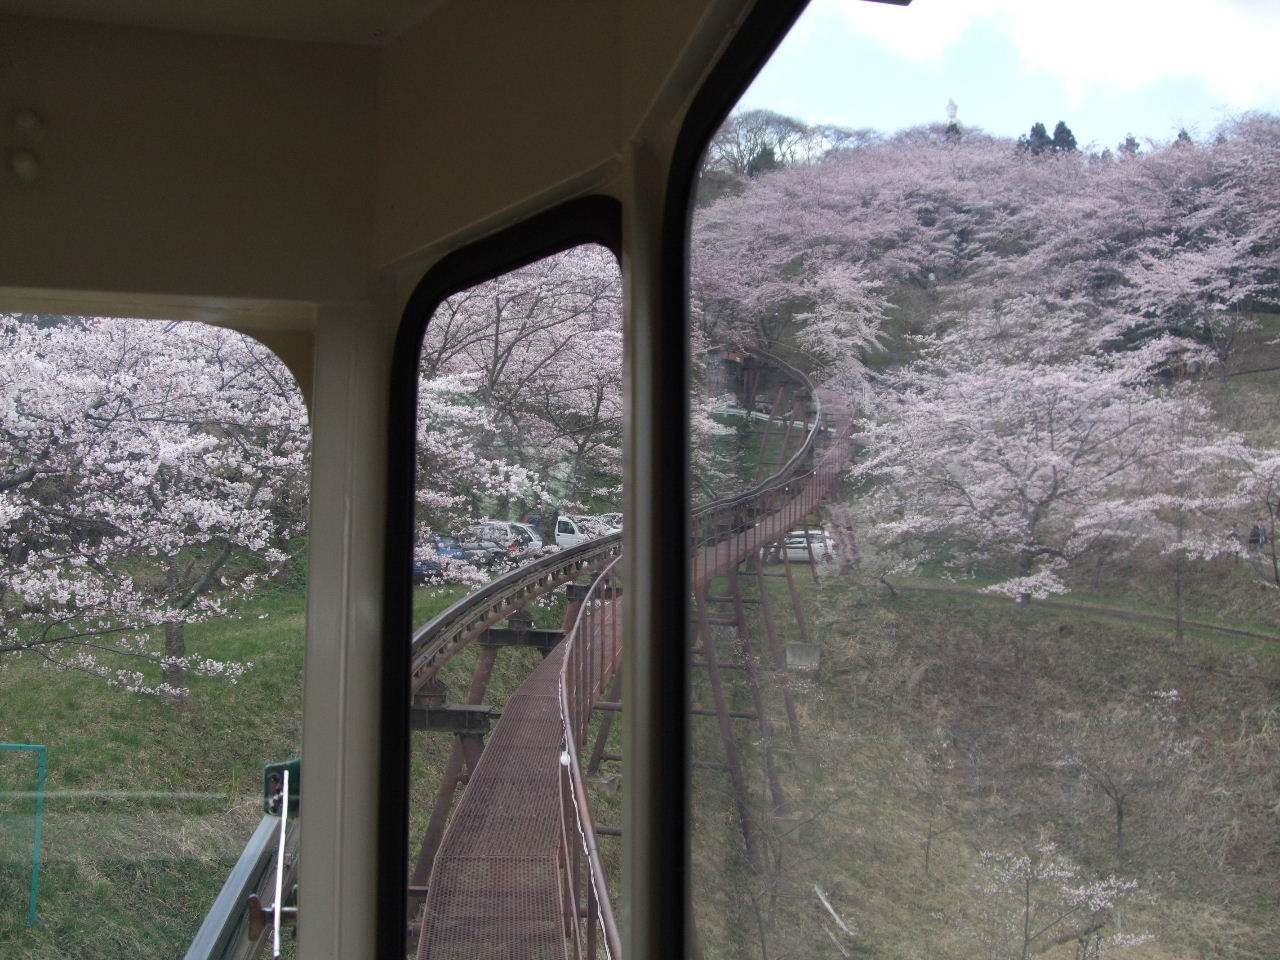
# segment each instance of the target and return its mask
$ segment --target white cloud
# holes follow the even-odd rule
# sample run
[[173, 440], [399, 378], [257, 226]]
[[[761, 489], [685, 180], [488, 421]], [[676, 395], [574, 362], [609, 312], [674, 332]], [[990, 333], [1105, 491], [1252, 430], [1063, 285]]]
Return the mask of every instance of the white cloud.
[[836, 7], [859, 32], [871, 35], [890, 50], [918, 62], [937, 58], [964, 37], [971, 27], [988, 20], [1007, 35], [1028, 69], [1053, 74], [1076, 100], [1098, 90], [1139, 88], [1171, 76], [1193, 76], [1203, 78], [1212, 96], [1237, 109], [1280, 97], [1280, 72], [1275, 69], [1275, 51], [1280, 50], [1280, 4], [1273, 0], [1070, 0], [1054, 3], [1043, 0], [916, 0], [906, 9], [858, 0], [815, 0], [814, 7]]

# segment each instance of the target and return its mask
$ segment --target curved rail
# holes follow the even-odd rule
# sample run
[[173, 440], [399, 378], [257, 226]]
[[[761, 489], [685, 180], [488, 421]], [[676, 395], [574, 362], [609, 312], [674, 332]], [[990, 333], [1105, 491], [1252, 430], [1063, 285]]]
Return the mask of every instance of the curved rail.
[[[280, 817], [268, 813], [262, 819], [228, 877], [185, 954], [185, 960], [250, 960], [260, 955], [269, 938], [270, 928], [264, 928], [255, 939], [249, 936], [250, 922], [247, 905], [250, 894], [256, 894], [270, 907], [274, 907], [273, 885], [274, 873], [272, 867], [278, 854]], [[298, 872], [297, 853], [299, 831], [297, 818], [290, 818], [285, 829], [288, 854], [285, 889], [292, 888]]]
[[[803, 371], [781, 358], [763, 351], [756, 351], [760, 356], [785, 370], [808, 388], [814, 407], [814, 419], [806, 440], [778, 471], [745, 492], [713, 501], [692, 514], [691, 546], [694, 556], [705, 559], [708, 548], [747, 536], [744, 553], [770, 544], [785, 535], [787, 528], [815, 506], [848, 457], [851, 440], [852, 419], [847, 406], [829, 395], [824, 404], [823, 393]], [[813, 465], [819, 436], [826, 428], [823, 423], [828, 417], [834, 421], [835, 431], [830, 445], [817, 465]], [[778, 516], [779, 521], [762, 527], [756, 522], [768, 516]], [[813, 487], [814, 495], [804, 496], [803, 491]]]
[[550, 592], [560, 586], [595, 572], [621, 555], [623, 534], [619, 532], [558, 551], [527, 563], [453, 604], [413, 634], [411, 645], [412, 688], [415, 693], [440, 670], [449, 659], [486, 629], [526, 606], [531, 601]]
[[695, 525], [706, 516], [750, 500], [769, 490], [780, 481], [797, 473], [812, 453], [823, 422], [823, 409], [819, 390], [802, 370], [781, 358], [764, 350], [755, 350], [757, 355], [784, 369], [808, 388], [814, 410], [814, 420], [805, 441], [780, 469], [745, 492], [718, 499], [694, 511], [692, 515]]
[[[621, 658], [621, 600], [614, 576], [621, 557], [605, 568], [593, 583], [564, 642], [564, 660], [560, 670], [559, 693], [564, 742], [562, 758], [562, 795], [569, 802], [562, 802], [562, 833], [567, 842], [575, 833], [586, 856], [587, 957], [594, 956], [594, 924], [598, 921], [605, 938], [606, 953], [612, 958], [621, 958], [621, 940], [607, 885], [579, 751], [585, 745], [592, 708], [601, 697]], [[576, 857], [567, 857], [564, 866], [573, 903], [580, 902]], [[581, 935], [575, 922], [575, 939]]]

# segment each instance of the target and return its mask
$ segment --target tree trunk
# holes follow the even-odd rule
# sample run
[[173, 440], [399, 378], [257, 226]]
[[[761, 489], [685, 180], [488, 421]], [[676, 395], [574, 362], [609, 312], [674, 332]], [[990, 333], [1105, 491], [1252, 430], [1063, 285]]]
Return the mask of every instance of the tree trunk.
[[1117, 857], [1123, 861], [1124, 855], [1124, 832], [1125, 801], [1123, 797], [1118, 797], [1113, 799], [1114, 806], [1116, 817], [1115, 840]]
[[186, 656], [185, 639], [185, 622], [165, 623], [165, 651], [166, 662], [163, 667], [163, 678], [166, 690], [161, 699], [168, 706], [176, 708], [185, 703], [186, 668], [182, 665], [167, 662], [169, 658], [181, 658]]
[[[1030, 576], [1034, 564], [1035, 556], [1031, 550], [1023, 550], [1019, 552], [1018, 563], [1018, 572], [1020, 576], [1025, 577]], [[1016, 603], [1020, 605], [1025, 605], [1030, 603], [1032, 599], [1031, 593], [1023, 592], [1017, 595], [1016, 599]]]
[[1031, 892], [1032, 881], [1029, 875], [1024, 880], [1024, 909], [1021, 953], [1020, 960], [1029, 960], [1032, 938], [1031, 930], [1032, 916]]
[[1184, 540], [1185, 516], [1183, 512], [1179, 510], [1176, 523], [1177, 537], [1177, 551], [1175, 555], [1174, 582], [1175, 614], [1175, 637], [1180, 643], [1184, 638], [1184, 585], [1186, 562], [1186, 556], [1181, 547]]
[[1268, 523], [1267, 531], [1269, 540], [1267, 553], [1271, 562], [1273, 573], [1273, 580], [1277, 586], [1280, 586], [1280, 558], [1277, 554], [1276, 534], [1277, 520], [1277, 504], [1267, 499]]

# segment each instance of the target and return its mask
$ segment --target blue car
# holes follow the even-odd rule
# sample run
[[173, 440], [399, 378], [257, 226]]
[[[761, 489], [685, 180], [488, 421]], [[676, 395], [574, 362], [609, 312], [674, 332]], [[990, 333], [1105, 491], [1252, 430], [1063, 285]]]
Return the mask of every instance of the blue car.
[[429, 534], [426, 541], [433, 545], [437, 555], [453, 559], [466, 559], [466, 553], [462, 546], [455, 537], [447, 535]]
[[435, 556], [413, 562], [413, 579], [415, 583], [424, 583], [429, 579], [440, 576], [444, 573], [442, 565], [436, 557], [455, 559], [468, 559], [466, 552], [456, 538], [447, 535], [429, 534], [425, 541], [434, 548]]

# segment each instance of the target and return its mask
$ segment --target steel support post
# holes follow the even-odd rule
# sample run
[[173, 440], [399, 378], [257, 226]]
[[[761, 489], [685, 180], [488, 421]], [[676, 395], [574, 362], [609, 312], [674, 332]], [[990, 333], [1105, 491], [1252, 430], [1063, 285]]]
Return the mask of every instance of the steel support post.
[[[587, 768], [589, 774], [596, 774], [604, 757], [614, 718], [614, 712], [608, 711], [603, 715]], [[617, 667], [608, 694], [608, 701], [617, 702], [622, 688], [621, 667]]]
[[785, 544], [781, 550], [787, 583], [795, 617], [803, 642], [810, 643], [810, 638], [806, 619], [802, 604], [795, 584], [792, 566]]
[[735, 565], [728, 574], [742, 654], [742, 660], [756, 712], [756, 719], [764, 749], [765, 771], [771, 794], [773, 810], [780, 811], [787, 806], [788, 800], [782, 789], [773, 757], [772, 739], [768, 726], [764, 699], [753, 645], [742, 599], [739, 569]]
[[789, 733], [793, 745], [798, 747], [800, 743], [799, 723], [795, 699], [786, 672], [785, 655], [783, 651], [774, 616], [772, 598], [769, 593], [763, 569], [763, 550], [752, 554], [752, 563], [756, 577], [761, 614], [765, 625], [771, 655], [783, 694]]
[[724, 745], [727, 765], [734, 791], [740, 824], [746, 846], [748, 859], [754, 869], [761, 870], [764, 864], [759, 844], [758, 831], [750, 810], [749, 796], [739, 750], [733, 732], [732, 723], [720, 677], [718, 652], [705, 615], [707, 583], [698, 587], [697, 604], [698, 628], [700, 634], [721, 737]]

